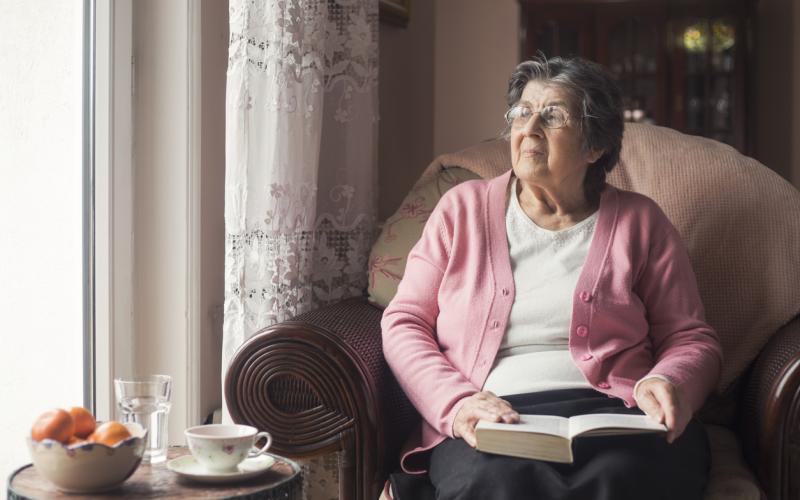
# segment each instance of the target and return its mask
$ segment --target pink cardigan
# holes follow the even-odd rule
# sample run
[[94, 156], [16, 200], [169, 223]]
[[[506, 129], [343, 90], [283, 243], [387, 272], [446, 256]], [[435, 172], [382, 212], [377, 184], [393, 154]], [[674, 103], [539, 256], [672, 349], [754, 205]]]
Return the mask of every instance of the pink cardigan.
[[[453, 420], [465, 398], [481, 390], [502, 340], [515, 294], [504, 220], [511, 171], [494, 179], [467, 181], [446, 192], [432, 213], [420, 239], [409, 254], [404, 276], [392, 301], [385, 310], [382, 321], [384, 355], [402, 388], [423, 418], [421, 433], [410, 438], [401, 462], [406, 472], [424, 472], [424, 466], [414, 457], [452, 435]], [[707, 324], [689, 257], [676, 230], [654, 201], [642, 195], [606, 186], [601, 198], [595, 232], [574, 294], [569, 346], [571, 357], [589, 382], [599, 391], [623, 400], [627, 406], [636, 405], [631, 391], [638, 380], [649, 374], [663, 375], [677, 385], [695, 412], [716, 384], [720, 373], [722, 354], [716, 333]]]

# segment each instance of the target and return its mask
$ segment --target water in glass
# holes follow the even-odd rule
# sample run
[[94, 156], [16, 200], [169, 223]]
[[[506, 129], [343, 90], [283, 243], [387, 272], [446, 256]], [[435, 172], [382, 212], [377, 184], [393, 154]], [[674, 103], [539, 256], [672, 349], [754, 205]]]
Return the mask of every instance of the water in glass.
[[171, 377], [164, 375], [154, 375], [131, 379], [115, 379], [115, 387], [119, 419], [125, 423], [133, 422], [142, 425], [148, 433], [143, 461], [153, 463], [166, 461], [168, 441], [168, 416], [170, 408], [171, 384]]

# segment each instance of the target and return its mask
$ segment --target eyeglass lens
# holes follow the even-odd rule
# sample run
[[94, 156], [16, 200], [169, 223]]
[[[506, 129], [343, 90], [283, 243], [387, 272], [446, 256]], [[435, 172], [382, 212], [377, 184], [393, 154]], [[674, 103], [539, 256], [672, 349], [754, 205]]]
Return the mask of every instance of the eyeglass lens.
[[547, 106], [538, 111], [534, 112], [528, 106], [515, 106], [509, 110], [506, 116], [507, 121], [515, 128], [522, 128], [532, 119], [535, 114], [539, 114], [541, 119], [541, 125], [546, 128], [562, 128], [566, 123], [567, 119], [567, 115], [565, 110], [559, 106]]

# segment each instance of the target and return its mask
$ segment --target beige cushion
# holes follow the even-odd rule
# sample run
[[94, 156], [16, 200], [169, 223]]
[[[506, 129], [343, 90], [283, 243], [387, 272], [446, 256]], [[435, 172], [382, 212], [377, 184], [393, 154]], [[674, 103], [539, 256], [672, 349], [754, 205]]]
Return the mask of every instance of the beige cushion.
[[386, 306], [394, 296], [405, 268], [407, 255], [420, 236], [425, 223], [442, 194], [454, 186], [466, 180], [479, 178], [478, 174], [456, 167], [440, 170], [426, 178], [424, 182], [416, 184], [405, 198], [396, 213], [386, 220], [378, 239], [371, 250], [369, 261], [369, 274], [368, 295], [371, 302], [382, 307]]
[[744, 459], [739, 443], [734, 433], [724, 427], [712, 425], [706, 426], [711, 454], [711, 469], [709, 475], [709, 479], [704, 498], [706, 500], [760, 500], [765, 497], [762, 493], [754, 476]]
[[[627, 124], [620, 163], [609, 177], [609, 182], [619, 187], [648, 195], [660, 205], [681, 234], [690, 253], [709, 323], [719, 332], [725, 357], [719, 391], [726, 389], [754, 358], [774, 332], [800, 312], [800, 211], [800, 192], [768, 168], [728, 146], [706, 138], [685, 135], [670, 129], [642, 124]], [[445, 168], [460, 167], [484, 178], [496, 177], [511, 168], [508, 141], [500, 139], [482, 143], [457, 153], [439, 156], [423, 173], [416, 187], [427, 187]], [[385, 278], [396, 284], [401, 278], [407, 252], [419, 237], [427, 215], [427, 211], [416, 216], [403, 232], [402, 242], [393, 243], [385, 238], [379, 240], [370, 271], [371, 282]], [[388, 304], [394, 294], [394, 288], [385, 287], [372, 297], [380, 305]], [[426, 208], [436, 202], [425, 197]], [[401, 217], [402, 209], [388, 221]]]
[[[726, 428], [718, 426], [706, 426], [711, 454], [711, 469], [709, 473], [709, 480], [703, 500], [761, 500], [765, 498], [754, 477], [744, 460], [739, 444], [734, 434]], [[388, 490], [388, 481], [378, 500], [391, 500]]]

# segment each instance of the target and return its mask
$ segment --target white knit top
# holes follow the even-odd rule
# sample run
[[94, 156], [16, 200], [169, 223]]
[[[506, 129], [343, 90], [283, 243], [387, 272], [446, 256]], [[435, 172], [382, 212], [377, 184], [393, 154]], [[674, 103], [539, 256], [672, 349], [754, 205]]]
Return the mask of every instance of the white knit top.
[[511, 264], [516, 292], [505, 334], [493, 366], [483, 388], [498, 395], [510, 395], [548, 390], [591, 387], [570, 357], [568, 343], [574, 291], [591, 243], [597, 218], [597, 212], [569, 228], [553, 231], [539, 227], [526, 215], [519, 203], [515, 179], [512, 183], [510, 200], [505, 214]]

